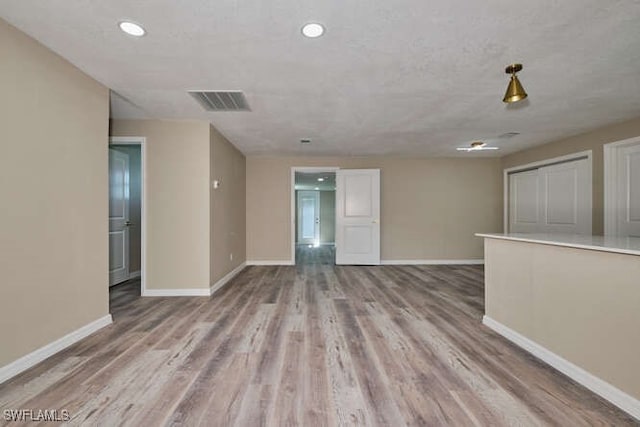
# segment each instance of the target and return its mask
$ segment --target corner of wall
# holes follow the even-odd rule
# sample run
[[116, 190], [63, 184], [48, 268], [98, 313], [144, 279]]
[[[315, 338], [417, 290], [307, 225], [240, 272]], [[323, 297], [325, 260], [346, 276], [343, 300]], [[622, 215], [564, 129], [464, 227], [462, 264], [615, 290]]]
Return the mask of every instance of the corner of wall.
[[[246, 157], [231, 142], [214, 127], [210, 125], [210, 186], [210, 277], [211, 285], [215, 287], [246, 262]], [[213, 187], [213, 181], [217, 182], [218, 188]]]

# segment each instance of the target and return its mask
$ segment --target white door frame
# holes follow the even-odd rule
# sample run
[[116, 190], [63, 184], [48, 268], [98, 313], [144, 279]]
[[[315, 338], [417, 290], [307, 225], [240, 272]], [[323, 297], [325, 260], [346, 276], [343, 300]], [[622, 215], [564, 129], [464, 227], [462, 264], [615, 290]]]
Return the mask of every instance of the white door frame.
[[623, 147], [640, 143], [640, 137], [635, 137], [610, 143], [604, 144], [603, 148], [604, 158], [604, 232], [605, 236], [613, 236], [617, 235], [617, 231], [618, 225], [616, 211], [617, 205], [616, 186], [618, 170], [617, 159], [617, 150]]
[[[556, 163], [567, 162], [581, 158], [586, 157], [588, 165], [588, 179], [591, 185], [591, 192], [593, 195], [592, 167], [592, 159], [593, 155], [592, 150], [588, 150], [579, 152], [543, 160], [529, 163], [508, 168], [503, 170], [503, 233], [509, 233], [509, 174], [527, 170], [528, 169], [538, 168], [551, 165]], [[591, 198], [591, 208], [593, 211], [593, 196]]]
[[146, 291], [146, 272], [147, 268], [146, 257], [146, 247], [147, 243], [146, 234], [147, 223], [146, 206], [147, 185], [146, 172], [146, 137], [109, 137], [109, 144], [120, 145], [140, 145], [141, 163], [141, 169], [140, 173], [142, 182], [141, 189], [140, 204], [141, 202], [141, 237], [141, 295], [145, 297]]
[[290, 221], [291, 225], [290, 230], [290, 235], [291, 253], [290, 264], [295, 266], [295, 255], [296, 243], [295, 238], [296, 216], [295, 201], [296, 203], [295, 184], [295, 172], [317, 173], [326, 172], [334, 173], [341, 168], [333, 166], [327, 167], [305, 167], [295, 166], [291, 167], [290, 184]]

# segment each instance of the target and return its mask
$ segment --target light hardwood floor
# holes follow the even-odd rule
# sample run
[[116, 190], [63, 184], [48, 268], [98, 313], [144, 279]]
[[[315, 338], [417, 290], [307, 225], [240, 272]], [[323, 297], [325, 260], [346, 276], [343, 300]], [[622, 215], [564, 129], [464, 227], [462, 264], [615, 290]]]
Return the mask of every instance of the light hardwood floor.
[[639, 425], [621, 411], [511, 344], [482, 325], [483, 303], [483, 269], [478, 266], [419, 266], [333, 267], [333, 255], [329, 248], [300, 249], [300, 265], [293, 267], [248, 267], [212, 297], [140, 298], [135, 286], [119, 286], [111, 291], [113, 324], [0, 386], [0, 409], [68, 409], [74, 425], [112, 425], [150, 426], [167, 425], [312, 426], [355, 425], [493, 426], [508, 425], [538, 426]]

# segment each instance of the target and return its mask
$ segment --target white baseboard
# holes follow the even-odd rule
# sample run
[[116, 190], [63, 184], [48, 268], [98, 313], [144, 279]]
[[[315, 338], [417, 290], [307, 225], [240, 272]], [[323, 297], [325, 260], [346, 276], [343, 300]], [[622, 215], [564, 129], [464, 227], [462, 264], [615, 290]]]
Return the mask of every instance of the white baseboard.
[[381, 260], [381, 265], [480, 265], [484, 264], [484, 259], [471, 259], [437, 260], [428, 260], [412, 259], [410, 260]]
[[196, 288], [174, 289], [144, 289], [142, 296], [145, 297], [164, 297], [187, 296], [210, 296], [210, 288], [209, 287], [205, 288]]
[[129, 280], [141, 277], [141, 272], [139, 269], [138, 271], [130, 272], [129, 275]]
[[0, 368], [0, 384], [20, 373], [30, 368], [49, 357], [106, 326], [112, 323], [112, 316], [109, 314], [98, 319], [36, 350], [22, 357], [7, 365]]
[[174, 289], [144, 289], [142, 295], [145, 297], [168, 297], [191, 296], [211, 296], [216, 291], [229, 281], [243, 269], [246, 267], [247, 263], [242, 263], [237, 267], [208, 288], [196, 288]]
[[[381, 260], [381, 265], [484, 265], [484, 259], [465, 259], [443, 260], [430, 260], [412, 259], [410, 260]], [[247, 266], [264, 266], [287, 265], [295, 265], [295, 262], [288, 260], [248, 260], [246, 263]]]
[[295, 262], [290, 260], [248, 260], [246, 263], [247, 266], [282, 266], [295, 265]]
[[246, 267], [246, 262], [244, 262], [230, 272], [220, 279], [214, 284], [210, 287], [210, 295], [212, 295], [221, 288], [232, 279], [241, 271]]
[[635, 418], [640, 420], [640, 400], [636, 399], [615, 387], [547, 349], [517, 332], [485, 315], [483, 318], [483, 324], [551, 366], [615, 405]]

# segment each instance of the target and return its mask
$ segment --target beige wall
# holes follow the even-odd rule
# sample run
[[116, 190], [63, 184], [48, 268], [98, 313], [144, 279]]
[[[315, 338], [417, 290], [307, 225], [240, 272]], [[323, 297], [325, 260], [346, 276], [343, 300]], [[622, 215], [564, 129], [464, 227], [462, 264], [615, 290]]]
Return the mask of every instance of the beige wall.
[[486, 315], [636, 398], [640, 400], [640, 371], [637, 366], [640, 355], [640, 342], [637, 338], [640, 327], [640, 289], [638, 281], [640, 274], [640, 256], [626, 255], [530, 243], [486, 239], [485, 281]]
[[0, 286], [0, 362], [1, 367], [108, 314], [107, 171], [107, 144], [109, 105], [108, 90], [63, 59], [0, 19], [0, 94], [0, 140], [3, 146], [0, 161], [0, 268], [3, 277]]
[[145, 280], [147, 289], [181, 289], [210, 288], [210, 205], [209, 201], [210, 151], [209, 122], [199, 121], [140, 120], [111, 120], [111, 136], [146, 136], [146, 159], [145, 166], [146, 192], [145, 196], [146, 226], [146, 272]]
[[270, 260], [284, 261], [291, 259], [291, 214], [290, 199], [292, 166], [336, 166], [344, 168], [381, 168], [381, 256], [383, 260], [474, 259], [483, 257], [482, 239], [474, 237], [475, 232], [499, 232], [502, 228], [502, 180], [500, 159], [400, 158], [389, 157], [335, 158], [309, 157], [270, 157], [248, 156], [247, 161], [247, 259], [251, 261]]
[[129, 173], [129, 213], [131, 224], [129, 228], [129, 273], [140, 272], [141, 268], [141, 166], [141, 151], [140, 146], [134, 145], [110, 145], [110, 148], [121, 152], [128, 155], [130, 164]]
[[502, 165], [503, 169], [583, 151], [588, 150], [593, 150], [593, 167], [592, 171], [593, 181], [593, 213], [592, 217], [593, 225], [593, 234], [602, 235], [604, 230], [604, 216], [603, 212], [604, 200], [604, 182], [603, 145], [608, 143], [639, 136], [640, 132], [640, 117], [636, 119], [600, 128], [587, 133], [556, 141], [512, 154], [502, 158]]
[[211, 198], [210, 203], [211, 214], [210, 223], [211, 238], [210, 236], [211, 257], [210, 264], [211, 286], [246, 260], [246, 191], [246, 163], [245, 156], [238, 150], [222, 135], [211, 125], [210, 130], [210, 152], [211, 172], [210, 181], [218, 180], [221, 184], [219, 188], [215, 189], [210, 185]]

